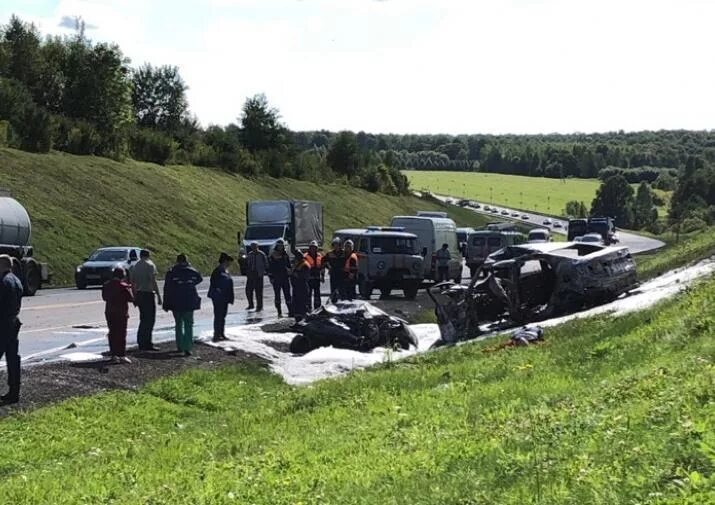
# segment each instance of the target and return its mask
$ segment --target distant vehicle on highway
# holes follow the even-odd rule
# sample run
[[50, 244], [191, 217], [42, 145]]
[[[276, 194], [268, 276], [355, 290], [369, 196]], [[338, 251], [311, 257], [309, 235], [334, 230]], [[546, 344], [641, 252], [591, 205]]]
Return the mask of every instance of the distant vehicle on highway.
[[528, 214], [522, 214], [521, 217], [521, 219], [525, 220], [529, 220], [530, 218]]
[[491, 211], [491, 207], [488, 205], [484, 205], [484, 206], [483, 210], [486, 211]]
[[511, 214], [512, 217], [519, 217], [519, 213], [515, 211], [514, 210]]
[[106, 247], [97, 249], [76, 268], [75, 277], [76, 287], [81, 290], [92, 285], [102, 285], [112, 277], [113, 270], [120, 267], [128, 270], [139, 258], [141, 248], [128, 246], [116, 246], [112, 247]]
[[554, 221], [553, 226], [555, 228], [563, 228], [563, 226], [561, 222], [559, 221]]
[[501, 215], [505, 215], [507, 216], [509, 215], [509, 211], [505, 209], [501, 211]]
[[583, 236], [582, 235], [580, 242], [587, 243], [603, 244], [603, 239], [601, 235], [597, 233], [589, 233]]
[[548, 218], [547, 218], [543, 220], [542, 224], [546, 226], [551, 226], [553, 224], [552, 221]]
[[480, 209], [481, 207], [481, 205], [477, 202], [473, 202], [473, 204], [471, 206], [476, 209]]
[[499, 213], [499, 209], [495, 207], [493, 207], [491, 211], [493, 213]]

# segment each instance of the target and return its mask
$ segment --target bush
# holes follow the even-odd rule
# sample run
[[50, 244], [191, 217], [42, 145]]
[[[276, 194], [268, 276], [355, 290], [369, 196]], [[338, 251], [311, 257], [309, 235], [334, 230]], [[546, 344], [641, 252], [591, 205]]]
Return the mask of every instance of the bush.
[[670, 173], [666, 172], [661, 172], [656, 179], [653, 184], [654, 188], [665, 191], [671, 191], [675, 190], [677, 183], [677, 174], [674, 175]]
[[681, 232], [686, 233], [697, 231], [707, 228], [707, 223], [703, 219], [696, 217], [691, 217], [684, 219], [681, 225]]
[[57, 118], [58, 122], [58, 126], [55, 132], [54, 147], [58, 150], [80, 155], [94, 155], [99, 153], [102, 141], [100, 135], [94, 126], [87, 122], [79, 120], [75, 120], [64, 118]]
[[[631, 184], [636, 184], [642, 182], [654, 183], [662, 174], [665, 178], [663, 184], [668, 184], [667, 178], [677, 178], [678, 174], [678, 170], [674, 168], [667, 168], [646, 166], [631, 168], [626, 168], [610, 166], [599, 171], [598, 176], [600, 180], [605, 180], [615, 175], [621, 175]], [[657, 188], [661, 190], [666, 188]], [[674, 182], [672, 189], [674, 189]]]
[[27, 89], [20, 83], [14, 80], [0, 78], [0, 119], [6, 120], [12, 129], [6, 129], [6, 143], [11, 146], [33, 152], [48, 152], [52, 145], [52, 134], [53, 122], [46, 110], [36, 105]]
[[157, 164], [164, 165], [172, 161], [175, 157], [178, 145], [171, 137], [163, 133], [149, 129], [136, 129], [131, 133], [129, 144], [130, 155], [136, 160], [152, 162]]
[[4, 147], [8, 146], [10, 130], [10, 123], [6, 120], [0, 120], [0, 147]]

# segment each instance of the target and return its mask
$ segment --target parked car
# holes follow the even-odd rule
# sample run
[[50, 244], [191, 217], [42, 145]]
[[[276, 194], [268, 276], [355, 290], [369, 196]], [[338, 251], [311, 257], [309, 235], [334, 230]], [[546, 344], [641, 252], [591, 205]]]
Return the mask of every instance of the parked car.
[[105, 247], [97, 249], [76, 268], [75, 277], [76, 287], [81, 290], [93, 285], [101, 285], [111, 278], [114, 269], [120, 267], [128, 270], [139, 258], [141, 248], [128, 246], [116, 246], [112, 247]]

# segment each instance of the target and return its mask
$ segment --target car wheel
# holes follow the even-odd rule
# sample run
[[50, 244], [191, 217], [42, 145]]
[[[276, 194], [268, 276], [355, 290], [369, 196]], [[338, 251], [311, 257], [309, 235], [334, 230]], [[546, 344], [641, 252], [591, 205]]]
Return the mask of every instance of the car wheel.
[[392, 287], [390, 286], [386, 286], [388, 287], [381, 287], [380, 290], [381, 296], [382, 298], [386, 298], [389, 297], [392, 291]]
[[76, 286], [78, 290], [85, 290], [87, 286], [87, 285], [86, 281], [82, 280], [77, 280], [76, 282]]
[[42, 280], [39, 267], [33, 260], [25, 264], [24, 291], [26, 296], [34, 296], [40, 288]]
[[409, 300], [413, 300], [416, 298], [419, 288], [419, 284], [415, 283], [404, 287], [403, 290], [405, 298]]

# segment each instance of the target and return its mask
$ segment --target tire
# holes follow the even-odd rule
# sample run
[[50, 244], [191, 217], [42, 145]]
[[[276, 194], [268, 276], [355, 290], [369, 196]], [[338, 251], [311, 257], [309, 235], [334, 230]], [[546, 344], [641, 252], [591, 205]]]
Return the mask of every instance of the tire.
[[85, 290], [87, 287], [86, 281], [77, 279], [79, 280], [76, 280], [76, 286], [78, 290]]
[[419, 285], [418, 283], [414, 283], [414, 284], [407, 285], [403, 287], [403, 290], [405, 298], [409, 300], [414, 300], [416, 297], [419, 289]]
[[392, 286], [385, 286], [387, 287], [382, 287], [380, 288], [381, 298], [385, 298], [389, 297], [392, 291]]
[[372, 294], [373, 290], [373, 286], [369, 281], [361, 280], [358, 287], [360, 296], [365, 300], [369, 300]]
[[40, 268], [35, 261], [29, 261], [24, 264], [24, 283], [23, 281], [24, 296], [34, 296], [41, 286], [42, 282]]
[[477, 272], [478, 271], [478, 267], [473, 266], [469, 266], [470, 273], [470, 277], [473, 278]]

